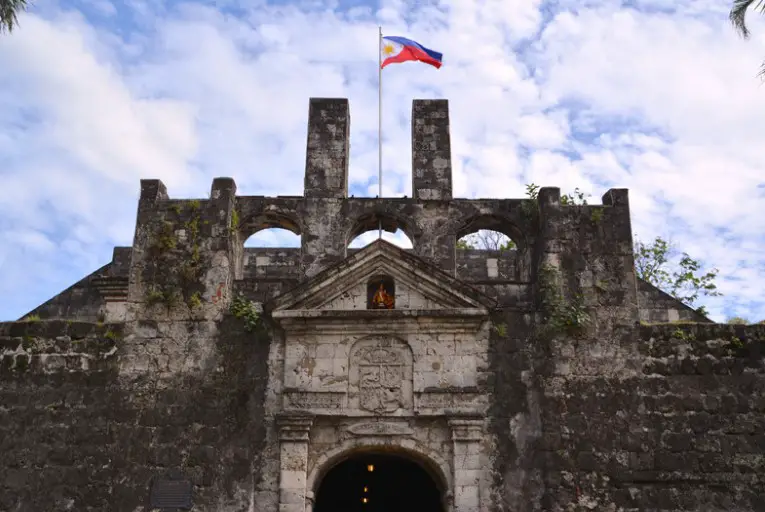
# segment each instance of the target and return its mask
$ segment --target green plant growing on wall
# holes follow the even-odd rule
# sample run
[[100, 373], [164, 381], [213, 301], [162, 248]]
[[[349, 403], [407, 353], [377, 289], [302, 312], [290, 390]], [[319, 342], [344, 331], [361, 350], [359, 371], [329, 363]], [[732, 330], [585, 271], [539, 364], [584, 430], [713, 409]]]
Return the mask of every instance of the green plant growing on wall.
[[561, 294], [557, 286], [559, 275], [558, 269], [550, 265], [544, 265], [540, 268], [538, 280], [542, 304], [544, 332], [551, 335], [566, 334], [576, 337], [583, 335], [591, 320], [590, 316], [584, 304], [584, 297], [580, 294], [575, 294], [568, 302]]
[[150, 306], [162, 304], [169, 308], [179, 304], [182, 300], [191, 310], [201, 305], [202, 280], [205, 267], [200, 244], [201, 204], [199, 200], [194, 200], [187, 203], [186, 218], [182, 225], [186, 239], [180, 239], [176, 232], [177, 223], [164, 220], [153, 234], [149, 249], [149, 258], [151, 262], [152, 273], [147, 282], [146, 303]]
[[232, 212], [230, 227], [229, 229], [231, 234], [235, 233], [239, 226], [240, 219], [239, 218], [239, 214], [236, 208], [234, 208]]
[[31, 314], [26, 316], [20, 321], [25, 322], [31, 322], [29, 323], [37, 322], [41, 320], [41, 317], [37, 314]]
[[683, 341], [692, 341], [696, 340], [695, 335], [691, 332], [687, 332], [681, 328], [677, 328], [671, 333], [671, 337]]
[[493, 328], [496, 333], [501, 337], [505, 337], [507, 334], [507, 324], [503, 322], [493, 323]]
[[538, 216], [539, 204], [538, 199], [538, 195], [540, 187], [532, 183], [530, 184], [526, 184], [526, 194], [527, 198], [521, 205], [521, 211], [524, 216], [531, 221], [537, 220]]
[[562, 194], [560, 198], [560, 204], [566, 206], [582, 206], [588, 204], [587, 199], [592, 195], [585, 195], [577, 186], [573, 193], [566, 194]]
[[730, 340], [730, 347], [737, 350], [743, 349], [745, 346], [743, 342], [739, 337], [733, 336]]
[[230, 311], [234, 317], [240, 320], [244, 323], [244, 328], [248, 333], [256, 330], [260, 323], [260, 309], [254, 301], [249, 300], [240, 294], [232, 300]]
[[115, 342], [119, 340], [120, 338], [118, 334], [111, 330], [107, 330], [107, 331], [104, 335], [105, 338], [111, 341]]

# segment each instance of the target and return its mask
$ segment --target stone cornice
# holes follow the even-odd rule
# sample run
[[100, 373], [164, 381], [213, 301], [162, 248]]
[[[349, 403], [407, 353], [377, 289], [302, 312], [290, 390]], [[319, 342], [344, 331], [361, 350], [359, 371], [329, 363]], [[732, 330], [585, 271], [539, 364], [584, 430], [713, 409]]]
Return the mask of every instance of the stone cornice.
[[390, 334], [391, 322], [394, 322], [398, 333], [415, 332], [433, 332], [446, 333], [465, 332], [472, 333], [478, 331], [488, 318], [488, 311], [482, 308], [462, 308], [464, 309], [404, 310], [293, 310], [276, 311], [271, 314], [285, 331], [293, 333], [306, 332], [310, 333], [319, 330], [324, 334], [341, 333]]

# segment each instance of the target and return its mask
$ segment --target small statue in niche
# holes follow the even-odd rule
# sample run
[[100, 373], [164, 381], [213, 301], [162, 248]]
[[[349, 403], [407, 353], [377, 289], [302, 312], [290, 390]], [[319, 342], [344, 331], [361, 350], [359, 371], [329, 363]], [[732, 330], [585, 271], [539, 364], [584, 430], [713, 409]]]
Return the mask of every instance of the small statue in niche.
[[368, 286], [368, 309], [394, 309], [395, 301], [392, 279], [384, 279], [372, 281]]

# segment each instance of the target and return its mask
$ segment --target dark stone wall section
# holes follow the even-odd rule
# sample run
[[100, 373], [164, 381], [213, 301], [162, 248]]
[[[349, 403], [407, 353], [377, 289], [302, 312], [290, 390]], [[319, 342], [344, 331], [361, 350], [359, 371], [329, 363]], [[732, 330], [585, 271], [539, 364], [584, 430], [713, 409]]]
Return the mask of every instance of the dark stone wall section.
[[539, 462], [545, 476], [543, 510], [605, 510], [642, 511], [646, 510], [765, 511], [765, 329], [758, 326], [735, 330], [722, 326], [692, 326], [680, 328], [666, 325], [641, 328], [638, 355], [642, 362], [640, 375], [628, 378], [571, 375], [544, 379], [542, 386], [545, 402], [541, 409], [543, 430], [539, 442]]
[[125, 343], [123, 325], [57, 321], [0, 323], [0, 469], [0, 510], [18, 512], [131, 512], [148, 509], [149, 487], [152, 480], [176, 469], [193, 484], [193, 501], [199, 510], [237, 509], [243, 498], [234, 493], [235, 487], [250, 486], [261, 478], [255, 464], [262, 449], [266, 423], [263, 411], [267, 374], [268, 341], [241, 331], [239, 323], [230, 318], [221, 322], [218, 343], [222, 371], [201, 378], [183, 377], [162, 382], [148, 373], [128, 379], [119, 374], [118, 356]]

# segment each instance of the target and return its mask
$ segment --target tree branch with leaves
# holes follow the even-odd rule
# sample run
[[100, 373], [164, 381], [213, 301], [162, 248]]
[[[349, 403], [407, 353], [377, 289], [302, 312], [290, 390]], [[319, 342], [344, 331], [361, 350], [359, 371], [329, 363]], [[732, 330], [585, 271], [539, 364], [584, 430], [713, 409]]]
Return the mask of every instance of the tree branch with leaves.
[[706, 315], [707, 311], [703, 306], [694, 307], [700, 296], [721, 296], [714, 282], [719, 271], [715, 268], [703, 274], [700, 262], [692, 258], [686, 253], [680, 254], [676, 262], [671, 261], [678, 255], [672, 244], [660, 237], [656, 237], [652, 243], [648, 244], [642, 242], [636, 238], [634, 242], [634, 257], [637, 276], [692, 308], [702, 315]]

